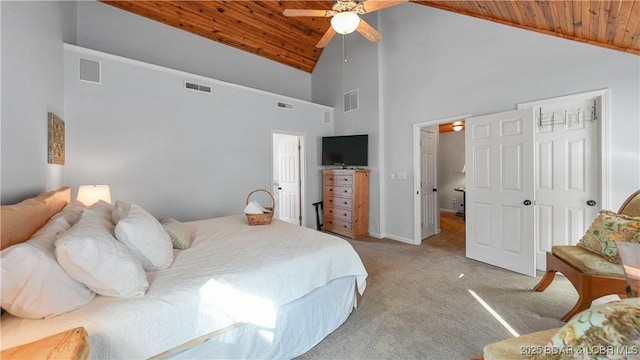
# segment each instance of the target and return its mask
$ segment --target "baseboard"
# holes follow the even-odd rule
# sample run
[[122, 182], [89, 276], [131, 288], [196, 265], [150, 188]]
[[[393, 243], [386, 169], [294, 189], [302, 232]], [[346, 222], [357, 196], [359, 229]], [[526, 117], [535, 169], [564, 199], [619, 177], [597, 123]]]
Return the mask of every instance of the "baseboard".
[[456, 211], [451, 209], [441, 208], [440, 207], [440, 212], [452, 213], [456, 213]]
[[416, 244], [413, 239], [406, 238], [404, 237], [387, 234], [384, 237], [389, 239], [405, 243], [413, 245], [419, 245], [421, 244]]

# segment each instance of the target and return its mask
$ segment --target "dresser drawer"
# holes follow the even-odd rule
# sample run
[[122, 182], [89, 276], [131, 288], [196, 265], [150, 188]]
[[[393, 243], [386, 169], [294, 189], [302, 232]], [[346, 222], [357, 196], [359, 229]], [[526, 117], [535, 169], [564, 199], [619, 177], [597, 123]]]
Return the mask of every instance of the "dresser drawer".
[[344, 208], [351, 209], [352, 207], [353, 202], [351, 198], [345, 198], [329, 196], [325, 196], [323, 201], [324, 201], [325, 206], [330, 206]]
[[351, 222], [343, 221], [331, 218], [325, 218], [323, 228], [324, 230], [340, 234], [346, 236], [352, 236], [352, 226]]
[[353, 193], [353, 188], [348, 186], [325, 186], [325, 194], [329, 196], [352, 197]]
[[352, 211], [350, 210], [337, 208], [329, 206], [328, 206], [324, 208], [324, 214], [326, 218], [332, 217], [340, 220], [351, 221], [352, 221]]
[[352, 185], [353, 183], [353, 176], [351, 175], [343, 175], [325, 174], [324, 177], [324, 183], [328, 185]]

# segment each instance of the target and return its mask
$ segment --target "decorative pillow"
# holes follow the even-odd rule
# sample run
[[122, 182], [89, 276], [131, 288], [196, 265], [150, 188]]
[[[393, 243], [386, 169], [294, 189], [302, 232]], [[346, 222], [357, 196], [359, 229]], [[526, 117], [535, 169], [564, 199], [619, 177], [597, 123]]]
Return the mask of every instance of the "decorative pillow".
[[171, 240], [169, 235], [164, 229], [157, 219], [136, 204], [131, 204], [130, 208], [125, 216], [119, 220], [115, 228], [115, 236], [121, 242], [135, 255], [141, 260], [144, 269], [148, 271], [152, 271], [165, 269], [169, 267], [173, 260], [173, 249]]
[[149, 285], [145, 272], [139, 259], [132, 254], [124, 245], [116, 240], [113, 235], [114, 227], [111, 221], [90, 212], [84, 212], [80, 220], [69, 230], [59, 235], [54, 244], [56, 257], [63, 269], [74, 279], [81, 282], [100, 295], [120, 297], [128, 297], [143, 296]]
[[9, 247], [0, 253], [1, 281], [1, 306], [10, 313], [18, 317], [37, 319], [51, 317], [74, 310], [90, 302], [94, 298], [95, 293], [79, 282], [70, 277], [59, 264], [56, 260], [53, 251], [53, 243], [57, 234], [67, 230], [70, 226], [62, 216], [48, 222], [26, 242]]
[[178, 221], [172, 218], [167, 218], [160, 221], [165, 230], [169, 235], [173, 244], [173, 248], [178, 249], [186, 249], [190, 247], [191, 243], [190, 236], [188, 231], [184, 225]]
[[640, 242], [640, 217], [631, 217], [619, 214], [606, 210], [602, 210], [593, 222], [583, 237], [578, 244], [579, 245], [591, 251], [601, 255], [611, 262], [621, 265], [621, 262], [615, 242], [617, 241], [632, 242]]
[[115, 203], [111, 216], [112, 221], [115, 225], [116, 224], [127, 214], [131, 205], [131, 204], [123, 201], [117, 200]]
[[638, 355], [637, 350], [640, 345], [640, 298], [630, 298], [622, 300], [615, 301], [596, 306], [586, 310], [574, 316], [552, 337], [546, 348], [548, 353], [557, 356], [548, 358], [595, 359], [630, 359]]

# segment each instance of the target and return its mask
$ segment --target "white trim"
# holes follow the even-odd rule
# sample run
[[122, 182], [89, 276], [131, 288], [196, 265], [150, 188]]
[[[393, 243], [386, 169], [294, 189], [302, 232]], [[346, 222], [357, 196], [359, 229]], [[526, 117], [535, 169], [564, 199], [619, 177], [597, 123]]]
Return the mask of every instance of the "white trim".
[[[471, 114], [464, 114], [459, 115], [416, 123], [413, 124], [413, 158], [414, 186], [413, 190], [414, 200], [414, 239], [408, 243], [419, 245], [422, 241], [421, 236], [421, 231], [420, 214], [421, 210], [420, 203], [420, 171], [418, 171], [420, 168], [420, 129], [424, 127], [442, 124], [466, 119], [472, 116]], [[440, 232], [440, 226], [437, 224], [436, 234]], [[398, 240], [401, 241], [406, 242], [408, 241]]]
[[418, 243], [416, 244], [413, 239], [411, 239], [399, 236], [391, 235], [387, 234], [385, 237], [389, 239], [398, 241], [409, 244], [414, 245], [420, 245], [420, 243]]
[[[382, 53], [382, 45], [377, 45], [378, 55], [378, 112], [379, 119], [378, 128], [378, 148], [379, 190], [379, 233], [383, 236], [386, 231], [386, 175], [385, 177], [386, 169], [385, 144], [386, 137], [385, 132], [384, 92], [384, 71], [382, 64], [384, 57]], [[380, 13], [377, 13], [377, 21], [380, 25]]]
[[[64, 50], [70, 50], [82, 54], [93, 56], [98, 56], [108, 60], [118, 61], [129, 64], [180, 76], [187, 76], [193, 79], [199, 79], [199, 81], [207, 81], [211, 82], [216, 86], [243, 90], [265, 95], [269, 95], [279, 99], [286, 99], [290, 101], [302, 103], [326, 110], [332, 110], [335, 108], [315, 103], [305, 100], [291, 97], [257, 89], [220, 80], [175, 69], [149, 63], [103, 52], [67, 43], [63, 43]], [[215, 87], [212, 86], [212, 93]]]
[[602, 210], [611, 208], [610, 181], [611, 177], [610, 162], [610, 141], [609, 120], [611, 117], [610, 101], [609, 97], [610, 89], [601, 89], [596, 90], [580, 93], [557, 97], [550, 98], [517, 104], [517, 109], [533, 108], [534, 107], [556, 102], [577, 101], [596, 97], [600, 97], [601, 101], [601, 110], [602, 118], [600, 119], [601, 163], [601, 176], [600, 180], [601, 184], [601, 197], [600, 201]]
[[[305, 133], [301, 133], [274, 129], [271, 129], [271, 136], [270, 143], [271, 147], [270, 151], [271, 155], [271, 159], [270, 168], [271, 168], [269, 181], [271, 190], [273, 187], [274, 176], [273, 171], [274, 154], [273, 150], [274, 146], [273, 139], [275, 134], [297, 136], [300, 142], [300, 151], [299, 155], [300, 159], [300, 178], [301, 184], [300, 205], [301, 227], [307, 227], [307, 210], [305, 205], [307, 196], [306, 195], [306, 155], [305, 146], [306, 142], [305, 137], [306, 137]], [[314, 230], [315, 226], [313, 226]]]

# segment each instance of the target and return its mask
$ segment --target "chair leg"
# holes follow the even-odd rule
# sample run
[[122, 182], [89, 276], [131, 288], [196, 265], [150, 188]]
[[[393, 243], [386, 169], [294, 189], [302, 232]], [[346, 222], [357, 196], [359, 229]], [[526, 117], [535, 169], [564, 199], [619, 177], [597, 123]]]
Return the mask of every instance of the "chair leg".
[[547, 270], [544, 275], [540, 281], [534, 288], [535, 291], [541, 292], [545, 290], [551, 283], [554, 279], [557, 271], [555, 270]]
[[579, 297], [576, 303], [573, 308], [566, 313], [561, 319], [562, 321], [566, 322], [572, 318], [573, 316], [582, 311], [588, 309], [591, 305], [592, 299], [588, 299], [580, 294], [579, 293]]

